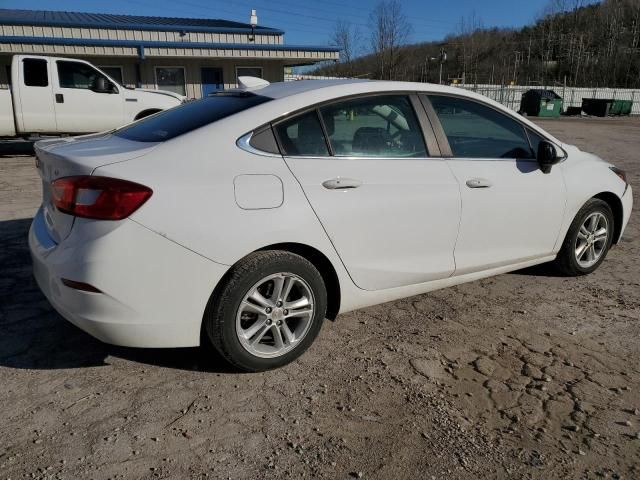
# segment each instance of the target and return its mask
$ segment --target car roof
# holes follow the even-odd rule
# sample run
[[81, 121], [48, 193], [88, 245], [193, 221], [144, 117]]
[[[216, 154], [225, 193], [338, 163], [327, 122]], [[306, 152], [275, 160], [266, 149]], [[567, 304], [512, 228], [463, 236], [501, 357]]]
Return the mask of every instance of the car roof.
[[353, 91], [354, 87], [362, 87], [362, 92], [389, 91], [415, 91], [444, 92], [464, 94], [464, 90], [458, 88], [426, 83], [391, 81], [385, 81], [361, 79], [336, 79], [308, 80], [303, 80], [273, 83], [261, 88], [251, 89], [252, 92], [259, 95], [277, 99], [321, 89], [330, 88], [336, 93], [343, 87], [348, 90]]

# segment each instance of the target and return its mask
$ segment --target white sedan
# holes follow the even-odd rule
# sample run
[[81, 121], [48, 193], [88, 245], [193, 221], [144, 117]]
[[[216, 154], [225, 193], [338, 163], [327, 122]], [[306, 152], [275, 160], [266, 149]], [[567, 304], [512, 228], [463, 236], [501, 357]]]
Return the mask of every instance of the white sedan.
[[36, 281], [55, 309], [72, 323], [105, 342], [131, 347], [184, 347], [210, 344], [240, 370], [255, 371], [282, 366], [302, 354], [317, 336], [324, 318], [333, 319], [340, 313], [547, 262], [568, 276], [591, 273], [602, 263], [611, 245], [619, 242], [631, 213], [632, 193], [623, 171], [591, 154], [565, 144], [532, 123], [487, 98], [455, 88], [425, 84], [347, 80], [271, 84], [245, 78], [250, 87], [223, 92], [171, 109], [108, 133], [38, 142], [36, 163], [43, 182], [43, 202], [28, 234]]

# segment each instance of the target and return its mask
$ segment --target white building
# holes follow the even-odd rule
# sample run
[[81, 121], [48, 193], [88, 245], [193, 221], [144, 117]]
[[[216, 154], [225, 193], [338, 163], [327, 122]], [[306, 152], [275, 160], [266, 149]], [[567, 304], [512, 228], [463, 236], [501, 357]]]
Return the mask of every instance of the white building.
[[285, 67], [313, 64], [322, 61], [338, 59], [338, 49], [332, 47], [288, 45], [284, 44], [284, 32], [277, 29], [218, 19], [194, 19], [66, 12], [0, 9], [0, 87], [6, 88], [10, 81], [9, 68], [12, 55], [22, 53], [75, 57], [89, 61], [124, 85], [169, 90], [194, 98], [198, 98], [214, 90], [234, 86], [239, 75], [257, 76], [272, 81], [283, 81]]

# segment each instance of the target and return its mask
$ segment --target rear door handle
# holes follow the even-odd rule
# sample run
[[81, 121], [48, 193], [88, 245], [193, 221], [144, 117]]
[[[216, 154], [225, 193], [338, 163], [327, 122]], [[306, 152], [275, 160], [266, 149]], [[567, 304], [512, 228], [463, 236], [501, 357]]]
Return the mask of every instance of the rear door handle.
[[60, 93], [56, 94], [55, 95], [55, 99], [56, 103], [64, 103], [64, 98], [63, 94], [58, 94]]
[[359, 187], [363, 183], [360, 181], [355, 179], [338, 177], [331, 179], [327, 180], [322, 183], [323, 187], [330, 190], [351, 189]]
[[466, 181], [466, 185], [470, 188], [488, 188], [492, 186], [492, 184], [489, 180], [482, 178], [473, 178]]

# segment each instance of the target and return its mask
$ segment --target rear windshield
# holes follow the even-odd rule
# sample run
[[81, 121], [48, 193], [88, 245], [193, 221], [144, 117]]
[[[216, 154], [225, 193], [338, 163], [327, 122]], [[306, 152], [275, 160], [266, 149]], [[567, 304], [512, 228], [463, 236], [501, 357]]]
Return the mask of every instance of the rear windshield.
[[257, 105], [272, 99], [247, 92], [229, 94], [218, 94], [184, 104], [141, 120], [115, 131], [114, 135], [127, 139], [140, 142], [163, 142]]

